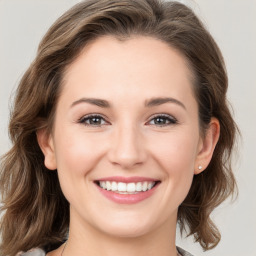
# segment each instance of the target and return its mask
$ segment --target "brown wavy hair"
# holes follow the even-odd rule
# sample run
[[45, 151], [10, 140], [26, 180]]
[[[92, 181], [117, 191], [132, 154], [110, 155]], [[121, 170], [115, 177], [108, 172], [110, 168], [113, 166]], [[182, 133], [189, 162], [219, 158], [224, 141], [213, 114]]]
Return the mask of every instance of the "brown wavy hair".
[[87, 44], [102, 36], [110, 35], [120, 40], [127, 40], [135, 35], [152, 37], [161, 40], [179, 51], [187, 60], [194, 75], [194, 89], [199, 108], [200, 130], [205, 131], [212, 117], [216, 117], [220, 123], [220, 137], [209, 165], [205, 171], [194, 177], [190, 191], [178, 211], [178, 221], [181, 230], [187, 230], [188, 235], [193, 235], [205, 250], [215, 247], [220, 240], [220, 233], [210, 218], [210, 213], [222, 202], [236, 190], [236, 184], [231, 167], [231, 157], [237, 132], [237, 127], [230, 113], [226, 96], [228, 80], [222, 55], [215, 41], [191, 9], [180, 3], [156, 0], [88, 0], [77, 4], [58, 19], [48, 31], [40, 43], [36, 57], [22, 78], [18, 87], [9, 125], [9, 132], [13, 145], [9, 152], [2, 158], [0, 180], [0, 185], [2, 196], [2, 218], [0, 226], [2, 239], [0, 246], [1, 255], [13, 256], [20, 251], [26, 251], [34, 247], [52, 246], [65, 240], [68, 232], [69, 218], [69, 205], [62, 193], [56, 172], [48, 170], [44, 165], [44, 156], [38, 145], [36, 131], [42, 128], [47, 128], [50, 133], [53, 124], [56, 104], [61, 91], [62, 78], [68, 65], [72, 63]]

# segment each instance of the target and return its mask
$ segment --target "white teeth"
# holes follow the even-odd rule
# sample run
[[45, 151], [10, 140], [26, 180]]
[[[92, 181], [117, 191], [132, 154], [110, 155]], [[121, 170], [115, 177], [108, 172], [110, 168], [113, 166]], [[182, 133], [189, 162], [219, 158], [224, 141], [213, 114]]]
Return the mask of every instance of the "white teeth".
[[127, 192], [135, 192], [136, 188], [135, 183], [128, 183], [127, 186]]
[[143, 191], [144, 192], [148, 190], [152, 189], [155, 184], [155, 182], [151, 182], [143, 181], [145, 182], [128, 183], [118, 182], [112, 181], [114, 182], [108, 181], [100, 181], [99, 183], [100, 187], [104, 189], [109, 191], [113, 191], [122, 194], [130, 194], [139, 192]]
[[101, 188], [106, 189], [106, 182], [100, 181], [100, 187], [103, 187]]
[[147, 188], [149, 191], [153, 186], [153, 184], [152, 183], [148, 183]]
[[143, 182], [142, 189], [144, 191], [148, 190], [147, 189], [147, 185], [148, 186], [147, 182]]
[[118, 186], [116, 182], [112, 182], [112, 191], [117, 191], [118, 190]]
[[108, 180], [106, 183], [106, 186], [107, 190], [111, 190], [112, 188], [111, 184]]
[[142, 184], [143, 183], [140, 182], [136, 183], [136, 191], [140, 192], [141, 190], [142, 192]]
[[117, 186], [117, 190], [120, 192], [126, 192], [126, 183], [119, 182]]

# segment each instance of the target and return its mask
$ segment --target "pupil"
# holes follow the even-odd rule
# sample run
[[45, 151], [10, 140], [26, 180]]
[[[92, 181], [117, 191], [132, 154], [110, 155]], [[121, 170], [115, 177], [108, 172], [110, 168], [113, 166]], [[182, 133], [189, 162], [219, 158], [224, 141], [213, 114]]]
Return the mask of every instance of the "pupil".
[[165, 119], [163, 118], [157, 118], [156, 121], [158, 124], [165, 124]]
[[100, 118], [95, 117], [91, 119], [91, 123], [94, 124], [100, 124]]

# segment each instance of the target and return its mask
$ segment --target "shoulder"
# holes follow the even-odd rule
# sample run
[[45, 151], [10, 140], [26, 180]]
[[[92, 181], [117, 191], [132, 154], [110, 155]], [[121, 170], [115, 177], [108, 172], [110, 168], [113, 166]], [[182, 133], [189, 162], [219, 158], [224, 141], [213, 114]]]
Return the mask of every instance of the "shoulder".
[[45, 256], [46, 254], [42, 249], [36, 248], [34, 249], [33, 249], [27, 252], [22, 252], [17, 255], [18, 256]]
[[177, 246], [177, 249], [180, 255], [183, 256], [193, 256], [193, 255], [181, 248]]

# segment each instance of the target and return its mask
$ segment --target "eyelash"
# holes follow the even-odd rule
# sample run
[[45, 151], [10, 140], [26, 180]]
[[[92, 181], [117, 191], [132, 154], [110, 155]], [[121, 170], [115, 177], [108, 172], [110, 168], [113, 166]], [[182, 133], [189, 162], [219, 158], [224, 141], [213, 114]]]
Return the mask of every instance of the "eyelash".
[[[152, 120], [156, 120], [158, 118], [163, 119], [168, 123], [158, 125], [156, 124], [152, 124], [159, 127], [161, 127], [168, 126], [178, 124], [177, 119], [167, 114], [156, 114], [150, 119], [150, 123]], [[105, 121], [107, 123], [104, 118], [100, 115], [96, 114], [90, 114], [92, 115], [88, 115], [84, 116], [78, 120], [78, 123], [85, 125], [85, 126], [100, 127], [104, 125], [106, 124], [89, 124], [85, 122], [94, 118], [100, 119]]]

